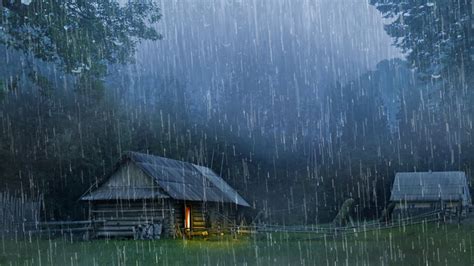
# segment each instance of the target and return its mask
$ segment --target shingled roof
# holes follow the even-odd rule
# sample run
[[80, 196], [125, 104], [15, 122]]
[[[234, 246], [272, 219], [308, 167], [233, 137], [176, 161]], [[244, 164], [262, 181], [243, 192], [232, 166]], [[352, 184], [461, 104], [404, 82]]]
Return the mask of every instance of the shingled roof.
[[450, 171], [446, 172], [404, 172], [396, 174], [392, 189], [390, 201], [437, 201], [442, 200], [447, 201], [462, 200], [464, 205], [471, 204], [471, 198], [465, 173], [458, 171]]
[[250, 205], [231, 187], [220, 177], [209, 168], [185, 162], [137, 152], [127, 152], [122, 158], [117, 168], [129, 162], [136, 166], [146, 175], [152, 179], [154, 184], [162, 189], [133, 189], [132, 193], [125, 188], [111, 192], [110, 189], [103, 189], [100, 184], [97, 189], [92, 189], [80, 198], [81, 200], [90, 201], [117, 198], [132, 199], [147, 198], [172, 198], [177, 200], [234, 203], [232, 204], [249, 207]]

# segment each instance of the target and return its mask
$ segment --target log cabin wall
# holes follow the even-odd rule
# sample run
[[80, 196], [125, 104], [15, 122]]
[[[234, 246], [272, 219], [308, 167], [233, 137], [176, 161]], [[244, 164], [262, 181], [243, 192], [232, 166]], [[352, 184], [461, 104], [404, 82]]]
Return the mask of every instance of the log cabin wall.
[[463, 211], [462, 200], [458, 201], [444, 201], [446, 202], [438, 201], [410, 201], [400, 202], [396, 203], [395, 207], [393, 211], [392, 216], [396, 219], [403, 219], [416, 216], [421, 215], [432, 212], [457, 213]]
[[185, 218], [185, 206], [191, 206], [191, 231], [196, 234], [204, 232], [213, 233], [229, 232], [229, 230], [240, 224], [238, 212], [236, 205], [219, 203], [187, 202], [170, 199], [158, 199], [160, 200], [112, 201], [102, 201], [91, 204], [90, 213], [92, 219], [96, 221], [104, 221], [103, 226], [96, 228], [96, 237], [133, 237], [136, 226], [151, 224], [162, 224], [162, 237], [169, 238], [175, 238], [179, 235], [178, 230], [184, 232], [185, 226], [184, 222]]
[[166, 237], [172, 236], [174, 229], [169, 227], [173, 222], [171, 218], [173, 217], [174, 209], [164, 200], [155, 200], [151, 201], [141, 200], [135, 201], [104, 201], [92, 203], [90, 211], [91, 218], [96, 221], [104, 221], [103, 226], [96, 228], [96, 237], [133, 237], [136, 227], [141, 225], [156, 224], [162, 224], [162, 234]]
[[164, 218], [163, 227], [163, 233], [164, 237], [172, 238], [176, 238], [177, 237], [176, 226], [176, 214], [180, 212], [179, 211], [176, 207], [177, 207], [174, 200], [170, 200], [168, 199], [164, 201], [169, 211], [166, 214]]
[[238, 212], [236, 207], [231, 204], [215, 203], [208, 203], [207, 205], [209, 221], [209, 226], [214, 230], [228, 231], [229, 228], [232, 228], [239, 224], [238, 219]]
[[186, 206], [191, 207], [191, 227], [192, 231], [197, 233], [202, 231], [215, 232], [220, 232], [229, 231], [229, 229], [239, 224], [238, 217], [238, 211], [236, 207], [228, 204], [205, 202], [193, 202], [175, 201], [173, 204], [175, 211], [174, 217], [176, 222], [176, 227], [182, 230], [185, 228], [185, 210]]

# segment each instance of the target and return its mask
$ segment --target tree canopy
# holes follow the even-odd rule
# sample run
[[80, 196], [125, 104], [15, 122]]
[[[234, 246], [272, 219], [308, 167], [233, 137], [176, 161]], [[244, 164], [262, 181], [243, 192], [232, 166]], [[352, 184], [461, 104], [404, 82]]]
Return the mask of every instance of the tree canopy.
[[145, 0], [129, 1], [123, 4], [113, 0], [34, 0], [26, 4], [22, 1], [0, 0], [0, 44], [19, 50], [34, 58], [53, 63], [59, 66], [64, 73], [79, 77], [79, 81], [101, 80], [107, 73], [107, 65], [112, 64], [121, 64], [133, 62], [133, 58], [137, 43], [142, 40], [159, 40], [161, 36], [153, 26], [161, 17], [160, 10], [154, 2]]
[[401, 140], [411, 142], [404, 145], [412, 148], [400, 158], [410, 158], [409, 153], [415, 156], [414, 161], [423, 162], [431, 168], [448, 163], [453, 165], [457, 160], [453, 157], [458, 156], [458, 169], [463, 162], [469, 164], [469, 151], [472, 147], [472, 118], [474, 114], [474, 109], [472, 103], [474, 99], [474, 23], [473, 0], [371, 0], [370, 3], [376, 7], [388, 21], [385, 27], [387, 33], [394, 38], [396, 44], [406, 55], [407, 60], [416, 73], [416, 78], [423, 82], [416, 84], [413, 91], [405, 91], [402, 95], [399, 130]]
[[376, 7], [390, 22], [386, 26], [386, 30], [389, 35], [395, 38], [395, 45], [401, 48], [407, 55], [408, 61], [425, 77], [437, 79], [448, 75], [455, 78], [464, 78], [474, 72], [474, 43], [472, 23], [474, 15], [472, 11], [473, 0], [371, 0], [370, 3]]

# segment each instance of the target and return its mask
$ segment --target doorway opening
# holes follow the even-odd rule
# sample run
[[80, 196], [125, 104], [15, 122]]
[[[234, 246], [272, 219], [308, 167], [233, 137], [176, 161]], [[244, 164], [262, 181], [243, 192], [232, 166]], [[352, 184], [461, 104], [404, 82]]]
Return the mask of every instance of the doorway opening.
[[191, 206], [187, 205], [185, 207], [185, 215], [184, 226], [186, 230], [190, 230], [191, 228]]

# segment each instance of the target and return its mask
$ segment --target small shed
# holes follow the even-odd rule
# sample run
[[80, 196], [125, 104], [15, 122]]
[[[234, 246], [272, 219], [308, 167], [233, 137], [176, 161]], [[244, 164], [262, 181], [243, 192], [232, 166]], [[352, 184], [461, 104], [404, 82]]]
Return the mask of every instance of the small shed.
[[460, 171], [447, 171], [443, 172], [405, 172], [397, 173], [392, 187], [390, 201], [395, 203], [394, 214], [401, 214], [411, 216], [439, 209], [461, 210], [467, 210], [471, 203], [471, 199], [466, 174]]
[[135, 152], [127, 152], [117, 164], [115, 170], [101, 182], [92, 186], [80, 199], [89, 203], [90, 218], [95, 221], [103, 221], [103, 225], [95, 229], [97, 237], [112, 237], [116, 236], [131, 237], [146, 231], [148, 238], [173, 237], [183, 235], [206, 235], [213, 231], [222, 232], [239, 224], [242, 218], [242, 209], [250, 206], [235, 190], [209, 168], [181, 161]]

